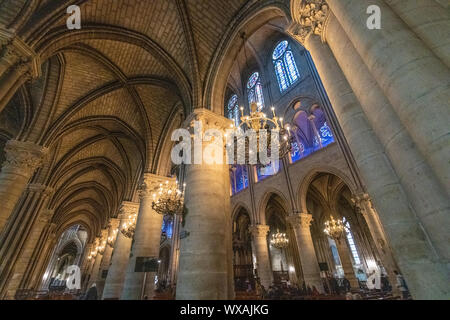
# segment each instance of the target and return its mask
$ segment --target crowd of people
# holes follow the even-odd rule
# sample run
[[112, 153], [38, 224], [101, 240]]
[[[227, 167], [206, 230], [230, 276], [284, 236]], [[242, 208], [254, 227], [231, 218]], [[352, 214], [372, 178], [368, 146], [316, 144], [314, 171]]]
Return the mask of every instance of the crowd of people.
[[[377, 293], [381, 295], [387, 295], [392, 292], [392, 287], [386, 275], [382, 275], [380, 280], [381, 288], [374, 290], [368, 289], [365, 283], [360, 281], [358, 290], [352, 289], [350, 282], [347, 278], [337, 278], [329, 276], [322, 279], [323, 283], [324, 293], [321, 294], [317, 288], [313, 285], [308, 285], [304, 282], [300, 285], [292, 284], [287, 280], [275, 282], [267, 288], [260, 284], [259, 279], [253, 280], [246, 279], [246, 280], [237, 279], [235, 286], [236, 291], [256, 294], [260, 299], [277, 300], [285, 300], [300, 299], [329, 296], [339, 296], [348, 300], [361, 300], [367, 293]], [[408, 299], [410, 296], [406, 283], [402, 275], [395, 271], [397, 284], [395, 284], [401, 294], [401, 299]]]

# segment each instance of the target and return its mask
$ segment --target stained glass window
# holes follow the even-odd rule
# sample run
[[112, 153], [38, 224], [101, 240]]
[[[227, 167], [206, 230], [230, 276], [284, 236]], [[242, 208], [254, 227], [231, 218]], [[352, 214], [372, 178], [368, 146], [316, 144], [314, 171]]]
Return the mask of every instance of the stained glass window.
[[257, 175], [258, 181], [261, 181], [271, 176], [275, 175], [280, 171], [282, 163], [279, 161], [275, 161], [270, 164], [266, 166], [257, 166]]
[[233, 195], [247, 188], [249, 184], [248, 177], [248, 173], [247, 166], [243, 165], [237, 165], [232, 167], [230, 171], [230, 180], [231, 184], [232, 192]]
[[163, 234], [164, 232], [168, 238], [172, 238], [173, 232], [173, 221], [172, 217], [168, 216], [165, 216], [163, 220], [162, 230]]
[[260, 76], [258, 72], [254, 72], [250, 77], [247, 83], [248, 97], [249, 105], [250, 105], [255, 102], [258, 104], [258, 111], [261, 111], [264, 107], [264, 100], [262, 87], [261, 80]]
[[272, 56], [279, 85], [281, 93], [285, 91], [293, 84], [300, 79], [300, 75], [297, 66], [291, 49], [289, 44], [286, 40], [279, 43], [275, 49]]
[[352, 255], [354, 260], [355, 265], [359, 265], [362, 263], [361, 262], [354, 240], [353, 236], [351, 231], [349, 222], [346, 221], [345, 216], [343, 219], [346, 229], [346, 235], [347, 239], [350, 249]]
[[311, 114], [309, 115], [304, 111], [302, 110], [296, 113], [294, 117], [292, 127], [295, 140], [292, 145], [291, 158], [292, 163], [296, 162], [301, 159], [334, 142], [334, 137], [331, 128], [327, 125], [327, 120], [324, 113], [318, 105], [311, 110]]
[[227, 107], [228, 117], [230, 119], [235, 121], [235, 125], [238, 126], [240, 121], [239, 108], [238, 101], [238, 97], [237, 95], [233, 95], [229, 100]]

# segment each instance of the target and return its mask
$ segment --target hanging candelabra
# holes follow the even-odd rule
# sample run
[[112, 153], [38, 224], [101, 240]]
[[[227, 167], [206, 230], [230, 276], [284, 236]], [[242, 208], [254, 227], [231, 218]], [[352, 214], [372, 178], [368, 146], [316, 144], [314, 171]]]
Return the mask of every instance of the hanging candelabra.
[[121, 229], [121, 233], [126, 237], [129, 238], [133, 238], [135, 231], [137, 216], [137, 214], [133, 214], [128, 217], [128, 221], [126, 221], [123, 225]]
[[274, 247], [280, 249], [286, 248], [289, 244], [289, 240], [287, 237], [286, 233], [280, 233], [278, 229], [277, 232], [277, 233], [272, 234], [271, 241], [270, 239], [270, 244]]
[[[279, 155], [278, 158], [281, 159], [292, 151], [293, 136], [289, 125], [284, 125], [283, 119], [276, 116], [275, 107], [270, 108], [274, 117], [269, 118], [265, 113], [261, 112], [257, 102], [252, 102], [250, 108], [251, 110], [249, 115], [245, 115], [243, 106], [240, 108], [241, 112], [241, 121], [237, 129], [238, 132], [244, 133], [242, 138], [238, 134], [238, 144], [242, 142], [245, 146], [245, 160], [247, 164], [253, 152], [257, 153], [258, 164], [259, 162], [260, 164], [259, 157], [261, 151], [267, 152], [267, 155], [270, 159], [272, 150], [272, 132], [278, 132], [279, 136], [278, 151]], [[252, 130], [255, 134], [256, 142], [255, 148], [250, 148], [248, 141], [240, 141], [240, 139], [247, 139], [245, 134], [248, 130]], [[263, 133], [267, 138], [266, 146], [260, 143]], [[262, 147], [267, 148], [267, 150], [261, 150]]]
[[324, 232], [331, 238], [335, 240], [340, 240], [342, 236], [346, 230], [345, 226], [342, 220], [340, 219], [335, 219], [331, 215], [331, 219], [325, 222], [325, 227]]
[[102, 255], [104, 254], [106, 247], [107, 243], [106, 239], [105, 242], [104, 240], [98, 248], [97, 246], [97, 252]]
[[118, 231], [116, 228], [113, 232], [113, 234], [109, 237], [108, 237], [107, 241], [107, 245], [111, 247], [112, 248], [113, 248], [117, 235]]
[[171, 183], [167, 180], [165, 184], [161, 184], [158, 190], [153, 195], [154, 200], [152, 204], [152, 208], [159, 214], [164, 215], [168, 215], [172, 216], [176, 215], [180, 215], [183, 213], [184, 199], [186, 184], [183, 184], [183, 188], [184, 189], [180, 190], [178, 181]]

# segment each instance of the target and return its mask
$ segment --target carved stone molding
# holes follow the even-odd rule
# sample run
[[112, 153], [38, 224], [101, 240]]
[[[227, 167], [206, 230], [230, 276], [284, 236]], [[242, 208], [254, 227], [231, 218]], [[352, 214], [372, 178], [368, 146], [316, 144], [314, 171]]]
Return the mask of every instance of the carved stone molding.
[[309, 229], [312, 223], [313, 219], [312, 215], [307, 213], [300, 213], [296, 214], [290, 215], [287, 217], [287, 221], [291, 224], [294, 229], [305, 228]]
[[110, 219], [108, 226], [110, 231], [113, 230], [117, 229], [118, 228], [120, 223], [120, 219], [117, 219], [114, 218]]
[[161, 184], [165, 184], [166, 182], [173, 183], [176, 181], [176, 178], [166, 177], [153, 174], [149, 173], [145, 173], [143, 176], [141, 184], [139, 190], [139, 195], [141, 199], [145, 197], [153, 197], [153, 195], [156, 195], [156, 191], [159, 189]]
[[291, 11], [294, 22], [285, 30], [303, 44], [309, 36], [313, 34], [321, 36], [323, 40], [323, 32], [325, 28], [326, 21], [330, 13], [330, 10], [325, 0], [293, 0], [291, 6]]
[[27, 142], [23, 142], [15, 140], [9, 140], [6, 145], [4, 149], [6, 153], [6, 159], [3, 164], [2, 171], [4, 172], [13, 173], [25, 176], [30, 177], [38, 167], [42, 165], [45, 157], [48, 152], [48, 149], [38, 145], [31, 143]]
[[192, 129], [194, 125], [194, 121], [198, 121], [202, 123], [202, 127], [203, 131], [211, 129], [215, 129], [223, 131], [230, 128], [235, 123], [231, 120], [215, 113], [207, 109], [201, 108], [197, 108], [188, 116], [183, 125], [187, 128]]
[[267, 225], [254, 225], [256, 226], [251, 226], [249, 227], [249, 231], [255, 238], [262, 237], [267, 237], [268, 234], [270, 230], [270, 227]]
[[12, 66], [18, 63], [15, 67], [20, 68], [20, 72], [24, 73], [35, 79], [40, 77], [41, 73], [41, 65], [40, 58], [33, 49], [20, 38], [16, 36], [12, 31], [0, 27], [0, 62], [3, 61]]
[[54, 189], [41, 184], [29, 184], [28, 187], [28, 191], [30, 192], [43, 194], [42, 195], [45, 197], [50, 197], [53, 195], [54, 191]]
[[124, 220], [128, 220], [130, 215], [133, 215], [138, 213], [139, 209], [139, 203], [129, 202], [123, 202], [120, 208], [120, 213], [118, 217], [121, 221]]

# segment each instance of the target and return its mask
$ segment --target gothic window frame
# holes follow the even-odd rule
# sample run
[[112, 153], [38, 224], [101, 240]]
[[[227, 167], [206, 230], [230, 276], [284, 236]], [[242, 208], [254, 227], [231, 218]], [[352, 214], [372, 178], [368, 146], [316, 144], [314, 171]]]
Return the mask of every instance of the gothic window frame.
[[296, 62], [290, 42], [286, 40], [279, 41], [272, 52], [272, 61], [280, 92], [284, 93], [301, 79], [301, 76]]
[[248, 102], [250, 107], [253, 102], [256, 102], [258, 105], [258, 111], [262, 111], [265, 108], [264, 97], [263, 89], [261, 79], [261, 74], [259, 71], [255, 71], [253, 72], [252, 72], [247, 81], [246, 85]]
[[240, 121], [239, 104], [239, 99], [237, 94], [232, 94], [228, 100], [227, 104], [227, 108], [226, 113], [227, 111], [227, 116], [230, 120], [234, 120], [236, 126], [239, 126]]

